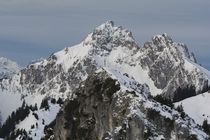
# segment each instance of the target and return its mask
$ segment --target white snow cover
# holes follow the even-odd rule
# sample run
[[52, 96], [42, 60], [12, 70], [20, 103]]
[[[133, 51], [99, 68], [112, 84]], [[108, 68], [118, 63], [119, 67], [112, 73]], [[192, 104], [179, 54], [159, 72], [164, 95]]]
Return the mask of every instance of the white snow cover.
[[72, 65], [73, 67], [74, 62], [84, 59], [86, 56], [87, 58], [88, 53], [91, 48], [91, 46], [84, 46], [81, 42], [81, 44], [76, 45], [72, 47], [65, 48], [65, 49], [56, 53], [55, 54], [56, 58], [57, 56], [57, 60], [56, 64], [62, 64], [63, 68], [65, 72], [68, 72], [68, 70]]
[[[31, 95], [16, 93], [11, 92], [7, 91], [0, 91], [0, 104], [1, 102], [0, 109], [0, 114], [2, 119], [1, 122], [3, 124], [11, 113], [16, 110], [22, 105], [24, 100], [29, 105], [33, 105], [37, 104], [37, 105], [39, 108], [41, 103], [42, 99], [46, 96], [38, 94], [36, 95]], [[23, 98], [25, 99], [23, 100], [22, 96], [27, 96]]]
[[[210, 71], [206, 69], [205, 68], [197, 64], [197, 63], [194, 63], [194, 62], [190, 61], [187, 59], [185, 60], [185, 63], [191, 63], [192, 66], [191, 67], [192, 69], [191, 70], [193, 69], [196, 69], [202, 73], [203, 73], [206, 78], [210, 79]], [[190, 71], [189, 66], [188, 69]], [[188, 62], [186, 62], [187, 60]], [[209, 81], [210, 82], [210, 80]], [[187, 64], [186, 65], [187, 65]], [[187, 67], [187, 66], [186, 66]]]
[[[49, 124], [50, 123], [54, 120], [60, 108], [61, 107], [57, 104], [53, 104], [49, 103], [50, 108], [48, 109], [50, 110], [39, 109], [41, 104], [41, 102], [45, 96], [45, 95], [38, 94], [34, 95], [26, 94], [15, 93], [7, 92], [3, 91], [5, 92], [0, 92], [0, 102], [1, 104], [0, 109], [2, 121], [1, 124], [3, 124], [11, 113], [19, 108], [23, 104], [23, 100], [22, 97], [24, 96], [25, 103], [28, 105], [33, 105], [37, 104], [38, 110], [38, 111], [33, 112], [35, 113], [38, 115], [39, 119], [40, 120], [36, 120], [34, 116], [32, 111], [30, 113], [28, 117], [27, 117], [22, 121], [18, 124], [17, 123], [16, 129], [25, 129], [28, 134], [30, 133], [30, 135], [28, 135], [34, 139], [32, 140], [40, 140], [44, 135], [44, 126]], [[34, 125], [35, 127], [34, 129], [31, 129], [31, 126]], [[44, 125], [42, 123], [43, 119], [45, 121]], [[37, 128], [36, 125], [36, 124], [37, 122], [38, 126]]]
[[[31, 111], [28, 117], [27, 117], [21, 122], [16, 126], [16, 129], [25, 129], [26, 131], [27, 132], [31, 134], [29, 136], [33, 138], [33, 140], [39, 140], [44, 136], [44, 132], [43, 132], [45, 125], [47, 125], [51, 123], [55, 118], [55, 117], [59, 111], [60, 107], [58, 104], [49, 104], [50, 107], [49, 110], [47, 110], [43, 109], [33, 112], [37, 114], [39, 119], [37, 120], [32, 113]], [[34, 127], [32, 130], [31, 126], [34, 125]], [[44, 125], [43, 123], [44, 120]]]
[[210, 93], [207, 92], [193, 97], [188, 98], [182, 101], [175, 103], [176, 106], [181, 105], [182, 105], [184, 110], [189, 116], [195, 120], [195, 122], [202, 125], [203, 121], [206, 119], [207, 119], [209, 123], [210, 121], [210, 108], [209, 110], [210, 104]]
[[[148, 71], [143, 69], [142, 68], [138, 63], [137, 57], [138, 53], [134, 56], [132, 56], [131, 51], [124, 47], [119, 46], [113, 50], [112, 51], [107, 57], [103, 57], [95, 56], [94, 60], [95, 60], [97, 64], [105, 69], [112, 71], [118, 71], [123, 74], [127, 73], [128, 75], [132, 77], [138, 82], [141, 84], [145, 84], [149, 85], [150, 90], [152, 95], [156, 95], [161, 93], [162, 90], [155, 87], [154, 83], [150, 77], [148, 75]], [[118, 63], [119, 60], [123, 61], [121, 62], [123, 63]], [[132, 64], [135, 65], [137, 66], [132, 66]]]

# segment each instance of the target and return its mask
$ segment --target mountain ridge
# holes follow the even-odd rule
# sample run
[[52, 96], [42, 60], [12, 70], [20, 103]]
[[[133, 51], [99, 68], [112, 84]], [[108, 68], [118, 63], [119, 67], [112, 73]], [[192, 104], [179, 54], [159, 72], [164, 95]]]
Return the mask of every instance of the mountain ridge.
[[[29, 121], [33, 125], [37, 123], [42, 128], [38, 129], [34, 129], [30, 128], [30, 125], [27, 125], [27, 132], [33, 131], [31, 135], [35, 140], [44, 136], [43, 131], [44, 127], [50, 123], [56, 116], [52, 115], [45, 125], [39, 119], [37, 122], [32, 113], [37, 113], [40, 118], [45, 119], [42, 114], [46, 113], [49, 111], [40, 108], [42, 103], [45, 99], [63, 100], [76, 98], [75, 91], [77, 91], [83, 81], [84, 81], [90, 76], [103, 70], [109, 73], [113, 76], [112, 78], [117, 80], [120, 82], [120, 86], [135, 92], [140, 92], [142, 85], [146, 88], [148, 88], [148, 95], [144, 96], [154, 96], [161, 95], [169, 99], [174, 100], [174, 97], [180, 96], [175, 94], [177, 89], [182, 88], [188, 88], [189, 85], [195, 86], [195, 95], [202, 93], [202, 91], [210, 85], [209, 81], [210, 77], [209, 71], [196, 64], [196, 59], [189, 52], [186, 46], [183, 44], [173, 42], [171, 38], [166, 34], [153, 36], [152, 41], [147, 42], [141, 47], [138, 46], [129, 30], [114, 26], [113, 22], [109, 21], [95, 28], [93, 32], [88, 35], [80, 44], [70, 47], [64, 49], [51, 55], [50, 57], [39, 62], [29, 65], [11, 78], [2, 81], [0, 84], [2, 90], [0, 94], [2, 100], [8, 97], [3, 96], [4, 94], [13, 95], [18, 95], [15, 99], [18, 104], [14, 107], [20, 107], [23, 101], [27, 104], [32, 105], [37, 104], [39, 110], [34, 112], [32, 111], [30, 116], [20, 123], [24, 124]], [[189, 118], [190, 123], [197, 132], [196, 123]], [[155, 108], [154, 104], [157, 104], [152, 98], [150, 107]], [[194, 132], [203, 138], [207, 136], [202, 131], [202, 134]], [[143, 107], [147, 108], [147, 102], [145, 99], [144, 102]], [[175, 101], [186, 99], [181, 96]], [[161, 110], [165, 111], [163, 105], [159, 105]], [[21, 125], [17, 128], [25, 128], [25, 125]], [[4, 117], [5, 119], [9, 115], [9, 111]], [[56, 105], [50, 104], [49, 108], [53, 107]], [[56, 106], [58, 112], [60, 107]], [[138, 98], [143, 99], [142, 95]], [[187, 98], [193, 95], [189, 94]], [[142, 101], [139, 99], [138, 103]], [[52, 113], [55, 115], [57, 112]]]

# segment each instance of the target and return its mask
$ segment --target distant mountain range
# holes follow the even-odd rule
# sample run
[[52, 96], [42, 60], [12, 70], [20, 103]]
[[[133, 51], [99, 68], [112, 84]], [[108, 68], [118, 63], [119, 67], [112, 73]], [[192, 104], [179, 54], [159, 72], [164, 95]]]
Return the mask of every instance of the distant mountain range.
[[10, 60], [6, 58], [2, 57], [0, 57], [0, 79], [7, 78], [9, 78], [20, 71], [21, 67], [20, 66], [19, 67], [17, 63]]
[[[192, 99], [194, 105], [197, 97], [201, 97], [203, 92], [207, 97], [210, 86], [210, 72], [196, 63], [196, 59], [194, 54], [189, 52], [186, 44], [174, 42], [167, 34], [157, 35], [140, 47], [135, 41], [130, 31], [121, 27], [114, 26], [112, 20], [107, 22], [95, 28], [80, 44], [70, 47], [65, 48], [46, 59], [42, 59], [29, 65], [13, 76], [9, 76], [2, 80], [0, 84], [0, 110], [2, 118], [2, 126], [0, 130], [0, 137], [7, 139], [31, 139], [38, 140], [42, 139], [57, 140], [85, 140], [89, 139], [104, 140], [120, 140], [149, 139], [162, 140], [160, 139], [173, 140], [196, 139], [200, 140], [209, 139], [208, 131], [200, 126], [206, 117], [199, 117], [200, 120], [196, 119], [195, 113], [200, 113], [193, 109], [189, 112], [189, 107], [185, 105], [185, 101]], [[22, 117], [19, 112], [24, 112]]]

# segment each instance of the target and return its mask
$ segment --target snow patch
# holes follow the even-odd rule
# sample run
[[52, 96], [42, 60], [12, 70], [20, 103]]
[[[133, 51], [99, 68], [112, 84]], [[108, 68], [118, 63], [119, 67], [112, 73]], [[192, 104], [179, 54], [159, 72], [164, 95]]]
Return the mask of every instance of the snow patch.
[[210, 111], [208, 107], [210, 106], [210, 93], [206, 92], [207, 93], [200, 94], [196, 96], [188, 98], [182, 101], [175, 103], [176, 106], [181, 105], [182, 105], [184, 110], [189, 116], [195, 120], [195, 122], [201, 125], [202, 125], [203, 121], [206, 119], [207, 119], [209, 123], [210, 121]]

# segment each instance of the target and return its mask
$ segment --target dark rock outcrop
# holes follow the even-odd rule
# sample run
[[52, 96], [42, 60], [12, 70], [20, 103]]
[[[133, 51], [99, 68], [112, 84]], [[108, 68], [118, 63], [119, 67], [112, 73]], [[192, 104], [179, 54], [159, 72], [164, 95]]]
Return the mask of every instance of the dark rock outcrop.
[[[52, 137], [56, 140], [112, 140], [110, 139], [117, 140], [152, 139], [151, 140], [161, 136], [164, 140], [169, 140], [173, 137], [177, 140], [185, 140], [191, 137], [198, 137], [192, 135], [190, 126], [184, 126], [182, 121], [175, 121], [175, 119], [179, 120], [180, 118], [179, 113], [174, 113], [173, 120], [161, 114], [161, 110], [164, 108], [171, 112], [175, 111], [170, 109], [166, 106], [161, 106], [157, 104], [150, 108], [146, 108], [145, 103], [148, 101], [153, 101], [148, 96], [146, 100], [139, 100], [139, 102], [134, 101], [134, 98], [139, 99], [147, 92], [141, 94], [141, 95], [133, 91], [125, 91], [121, 90], [119, 83], [115, 80], [110, 77], [106, 72], [101, 72], [88, 77], [80, 86], [75, 92], [76, 97], [74, 99], [66, 101], [64, 105], [61, 109], [56, 118], [54, 125], [50, 127], [46, 128], [46, 130], [52, 130], [50, 134], [46, 133], [45, 139]], [[134, 108], [138, 110], [137, 113], [132, 114]], [[153, 108], [155, 106], [159, 106], [160, 111]], [[189, 125], [191, 121], [187, 116], [185, 119], [189, 121]]]

